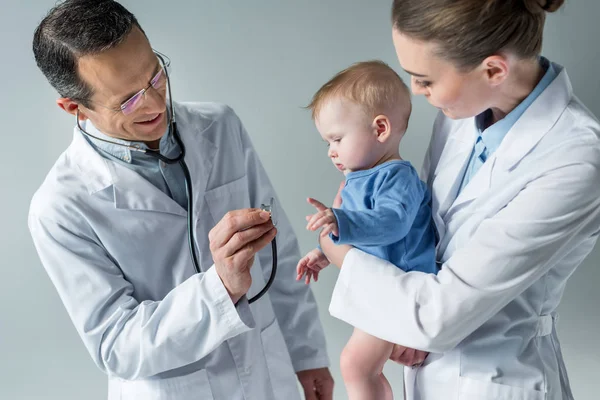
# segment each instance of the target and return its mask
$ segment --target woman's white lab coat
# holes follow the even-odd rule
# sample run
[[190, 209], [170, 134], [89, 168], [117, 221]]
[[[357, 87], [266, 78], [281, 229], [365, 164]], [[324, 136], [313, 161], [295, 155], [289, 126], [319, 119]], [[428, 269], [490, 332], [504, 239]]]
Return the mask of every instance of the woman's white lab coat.
[[[130, 169], [101, 157], [76, 128], [72, 144], [59, 159], [32, 200], [29, 219], [30, 229], [42, 262], [54, 284], [77, 330], [94, 361], [109, 377], [109, 399], [179, 400], [198, 399], [232, 400], [236, 399], [277, 400], [300, 399], [295, 371], [324, 367], [328, 364], [323, 333], [312, 292], [303, 284], [295, 281], [295, 268], [299, 254], [296, 238], [277, 200], [279, 264], [277, 278], [266, 296], [250, 306], [244, 297], [235, 308], [214, 268], [207, 237], [210, 229], [230, 210], [259, 206], [276, 195], [246, 133], [235, 113], [225, 105], [207, 104], [176, 104], [179, 130], [187, 149], [186, 160], [192, 176], [196, 236], [202, 273], [196, 274], [188, 250], [185, 210], [169, 197]], [[269, 246], [257, 256], [252, 271], [253, 283], [248, 296], [256, 294], [264, 285], [271, 271], [271, 250]]]
[[381, 260], [353, 248], [345, 258], [330, 306], [331, 314], [371, 334], [402, 345], [432, 352], [422, 368], [405, 369], [408, 397], [412, 400], [466, 399], [473, 400], [569, 400], [572, 396], [555, 327], [558, 306], [568, 278], [594, 247], [600, 227], [600, 127], [598, 122], [573, 94], [566, 70], [555, 64], [559, 75], [514, 125], [498, 148], [456, 198], [456, 193], [477, 136], [474, 119], [452, 120], [440, 115], [436, 121], [433, 135], [424, 165], [423, 178], [432, 190], [432, 209], [440, 240], [436, 254], [442, 267], [438, 276], [419, 273], [405, 273]]

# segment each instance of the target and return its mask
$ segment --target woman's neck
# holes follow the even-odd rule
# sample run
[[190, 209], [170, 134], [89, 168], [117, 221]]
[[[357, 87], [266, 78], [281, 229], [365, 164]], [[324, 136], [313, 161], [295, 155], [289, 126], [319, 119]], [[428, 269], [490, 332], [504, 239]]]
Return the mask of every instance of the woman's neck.
[[541, 80], [545, 73], [537, 58], [536, 59], [519, 61], [513, 65], [510, 75], [498, 91], [498, 99], [495, 105], [491, 107], [492, 113], [492, 117], [489, 122], [490, 125], [502, 119], [521, 103], [533, 90]]

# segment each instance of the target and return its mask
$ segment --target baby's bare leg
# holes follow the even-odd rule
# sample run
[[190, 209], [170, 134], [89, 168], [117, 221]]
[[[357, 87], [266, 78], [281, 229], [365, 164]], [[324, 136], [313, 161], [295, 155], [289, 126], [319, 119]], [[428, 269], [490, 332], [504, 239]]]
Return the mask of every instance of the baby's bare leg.
[[385, 363], [389, 358], [393, 348], [393, 344], [370, 335], [356, 328], [344, 349], [341, 356], [341, 371], [348, 394], [349, 400], [393, 400], [392, 391], [388, 381], [383, 375], [382, 371]]

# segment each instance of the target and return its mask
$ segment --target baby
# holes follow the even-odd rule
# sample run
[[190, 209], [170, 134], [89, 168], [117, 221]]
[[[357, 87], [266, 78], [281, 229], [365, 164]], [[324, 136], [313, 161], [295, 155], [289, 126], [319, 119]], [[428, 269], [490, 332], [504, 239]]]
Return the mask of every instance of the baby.
[[[345, 181], [331, 209], [314, 199], [307, 199], [318, 211], [307, 219], [307, 229], [313, 231], [322, 228], [321, 235], [329, 234], [335, 244], [347, 244], [389, 261], [405, 271], [438, 272], [435, 263], [435, 234], [431, 219], [430, 194], [411, 164], [400, 157], [399, 146], [407, 127], [411, 111], [410, 92], [397, 73], [380, 60], [357, 63], [340, 72], [318, 90], [308, 108], [312, 110], [312, 117], [320, 134], [328, 146], [328, 155], [338, 170], [344, 173]], [[341, 355], [342, 374], [350, 399], [392, 399], [392, 392], [389, 383], [382, 373], [385, 362], [391, 354], [394, 345], [356, 328]], [[317, 280], [319, 272], [330, 263], [320, 249], [314, 249], [298, 262], [296, 279]]]

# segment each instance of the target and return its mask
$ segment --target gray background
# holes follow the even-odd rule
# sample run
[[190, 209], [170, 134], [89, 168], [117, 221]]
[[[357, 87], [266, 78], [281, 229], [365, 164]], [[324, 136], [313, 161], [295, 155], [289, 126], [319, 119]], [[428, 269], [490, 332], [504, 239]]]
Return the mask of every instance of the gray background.
[[[330, 203], [342, 178], [326, 158], [326, 149], [313, 125], [308, 112], [302, 109], [316, 89], [336, 72], [355, 61], [380, 58], [400, 71], [391, 42], [390, 1], [306, 0], [201, 1], [183, 0], [131, 0], [123, 2], [139, 19], [155, 47], [172, 58], [174, 98], [181, 100], [228, 102], [237, 111], [246, 126], [298, 235], [303, 252], [314, 246], [315, 236], [304, 230], [304, 216], [311, 210], [304, 200], [309, 195]], [[73, 119], [55, 106], [56, 94], [36, 68], [31, 51], [32, 30], [55, 1], [50, 0], [2, 1], [0, 25], [2, 95], [0, 99], [2, 122], [1, 196], [0, 200], [3, 228], [0, 232], [1, 275], [0, 286], [0, 399], [105, 399], [106, 378], [92, 363], [37, 257], [27, 230], [26, 219], [30, 198], [60, 153], [71, 142]], [[599, 252], [597, 248], [571, 279], [560, 308], [561, 316], [558, 328], [576, 399], [597, 399], [600, 395], [600, 348], [596, 333], [600, 331]], [[548, 17], [543, 54], [567, 67], [576, 93], [595, 114], [600, 116], [600, 81], [597, 76], [600, 4], [597, 0], [568, 1], [564, 9]], [[338, 271], [330, 267], [313, 288], [320, 305], [336, 382], [335, 399], [346, 398], [338, 366], [339, 354], [352, 328], [328, 315], [327, 308]], [[417, 97], [408, 133], [402, 144], [401, 154], [420, 168], [429, 137], [435, 110], [421, 97]], [[401, 369], [395, 365], [385, 368], [399, 398], [401, 391]]]

